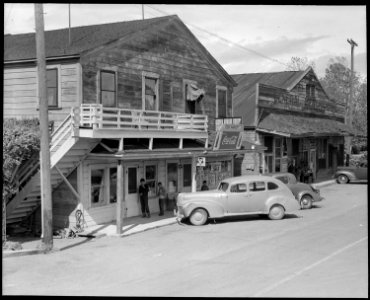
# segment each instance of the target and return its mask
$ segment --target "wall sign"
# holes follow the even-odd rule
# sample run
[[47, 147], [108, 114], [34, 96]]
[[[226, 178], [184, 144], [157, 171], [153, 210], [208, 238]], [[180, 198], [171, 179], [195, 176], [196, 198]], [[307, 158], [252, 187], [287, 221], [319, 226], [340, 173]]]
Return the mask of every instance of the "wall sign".
[[196, 166], [198, 166], [205, 167], [206, 165], [206, 158], [204, 157], [199, 157], [197, 158], [197, 162]]
[[229, 150], [240, 149], [242, 140], [242, 132], [238, 131], [221, 131], [217, 133], [214, 145], [214, 150]]

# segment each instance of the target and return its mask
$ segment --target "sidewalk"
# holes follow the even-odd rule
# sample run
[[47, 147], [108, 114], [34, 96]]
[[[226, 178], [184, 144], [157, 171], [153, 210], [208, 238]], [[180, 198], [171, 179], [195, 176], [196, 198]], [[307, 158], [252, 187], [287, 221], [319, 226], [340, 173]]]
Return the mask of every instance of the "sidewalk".
[[[79, 245], [88, 242], [94, 238], [99, 238], [104, 236], [121, 237], [125, 237], [134, 234], [161, 227], [177, 223], [177, 219], [173, 214], [173, 212], [166, 211], [163, 216], [158, 216], [158, 213], [152, 214], [150, 218], [142, 218], [141, 216], [131, 217], [123, 220], [122, 232], [119, 236], [116, 232], [116, 226], [115, 222], [99, 225], [87, 227], [75, 238], [53, 238], [53, 251], [62, 251]], [[3, 250], [3, 257], [17, 256], [43, 253], [43, 251], [38, 248], [41, 244], [41, 238], [21, 236], [10, 237], [8, 240], [14, 242], [19, 242], [22, 246], [22, 250]], [[335, 179], [333, 179], [311, 184], [318, 189], [335, 183]]]

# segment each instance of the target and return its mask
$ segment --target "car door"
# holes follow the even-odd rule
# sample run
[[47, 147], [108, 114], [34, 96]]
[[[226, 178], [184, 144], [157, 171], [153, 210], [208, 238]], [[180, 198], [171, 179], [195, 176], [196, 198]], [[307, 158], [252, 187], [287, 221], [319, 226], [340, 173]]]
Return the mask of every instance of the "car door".
[[247, 190], [247, 184], [243, 182], [244, 183], [235, 183], [231, 185], [228, 193], [227, 210], [228, 213], [242, 213], [247, 211], [248, 206], [249, 194]]
[[266, 186], [266, 181], [257, 180], [256, 181], [252, 181], [248, 183], [248, 203], [247, 212], [256, 212], [263, 211], [264, 207], [264, 205], [269, 195]]
[[362, 166], [360, 166], [356, 168], [354, 172], [355, 172], [355, 174], [356, 178], [360, 180], [364, 180], [367, 179], [367, 168]]

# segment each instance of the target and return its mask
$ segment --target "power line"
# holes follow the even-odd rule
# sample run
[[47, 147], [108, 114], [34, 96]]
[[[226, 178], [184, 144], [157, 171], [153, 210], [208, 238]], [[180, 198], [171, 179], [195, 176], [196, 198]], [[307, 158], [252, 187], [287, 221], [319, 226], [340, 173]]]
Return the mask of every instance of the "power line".
[[[187, 22], [183, 22], [187, 25], [204, 32], [208, 34], [209, 35], [216, 37], [220, 40], [225, 42], [229, 45], [231, 44], [243, 50], [254, 53], [256, 55], [274, 62], [278, 63], [287, 67], [289, 65], [276, 59], [275, 59], [263, 54], [256, 51], [248, 48], [237, 43], [229, 40], [217, 34], [195, 25], [191, 24]], [[168, 13], [164, 11], [154, 7], [152, 5], [144, 4], [147, 6], [163, 14], [168, 15], [170, 15]]]

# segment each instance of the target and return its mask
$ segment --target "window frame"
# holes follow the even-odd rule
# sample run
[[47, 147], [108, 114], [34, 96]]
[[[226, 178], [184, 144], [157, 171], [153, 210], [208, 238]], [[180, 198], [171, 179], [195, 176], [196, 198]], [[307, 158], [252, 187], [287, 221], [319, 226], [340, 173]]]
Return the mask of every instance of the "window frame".
[[220, 116], [219, 107], [219, 90], [221, 90], [225, 92], [225, 116], [222, 116], [222, 118], [226, 118], [228, 117], [228, 98], [227, 87], [225, 86], [216, 85], [216, 118], [221, 118]]
[[[105, 107], [117, 107], [117, 72], [113, 70], [101, 69], [99, 75], [99, 103], [101, 104]], [[104, 106], [103, 104], [103, 98], [102, 96], [104, 91], [109, 92], [113, 92], [109, 90], [103, 90], [102, 86], [103, 84], [103, 82], [102, 77], [103, 79], [102, 73], [109, 73], [114, 75], [114, 104], [113, 106]]]
[[146, 101], [145, 100], [145, 80], [146, 78], [153, 79], [156, 81], [155, 86], [155, 95], [156, 97], [155, 110], [148, 110], [149, 111], [158, 111], [159, 109], [159, 100], [160, 102], [159, 95], [159, 81], [160, 77], [159, 74], [150, 72], [143, 71], [142, 74], [142, 110], [147, 110], [146, 108], [145, 105]]

